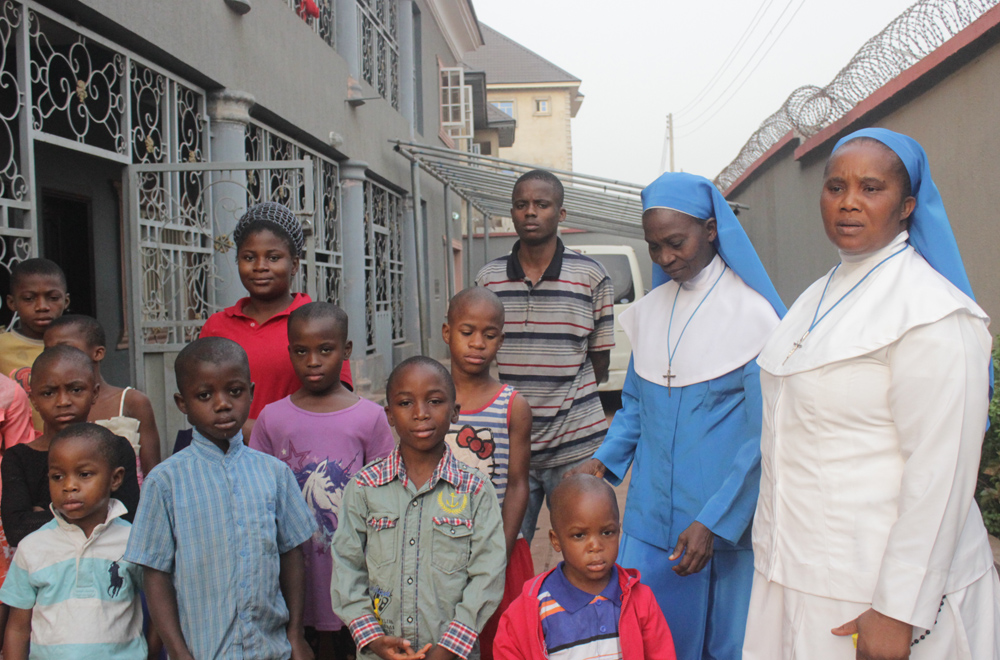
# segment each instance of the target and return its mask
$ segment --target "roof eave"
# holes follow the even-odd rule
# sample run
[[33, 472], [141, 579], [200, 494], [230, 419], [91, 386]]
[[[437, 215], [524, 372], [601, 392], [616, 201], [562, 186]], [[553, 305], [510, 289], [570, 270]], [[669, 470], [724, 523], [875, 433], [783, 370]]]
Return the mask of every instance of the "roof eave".
[[456, 62], [463, 61], [467, 53], [472, 52], [484, 44], [482, 33], [471, 0], [426, 0], [429, 9], [443, 35]]

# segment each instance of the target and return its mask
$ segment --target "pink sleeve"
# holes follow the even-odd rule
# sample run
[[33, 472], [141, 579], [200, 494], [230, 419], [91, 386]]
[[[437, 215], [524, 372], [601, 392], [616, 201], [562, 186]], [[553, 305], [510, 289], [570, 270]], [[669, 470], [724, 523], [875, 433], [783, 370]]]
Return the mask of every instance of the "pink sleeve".
[[267, 406], [264, 407], [254, 424], [248, 443], [249, 447], [269, 455], [274, 455], [272, 443], [267, 430]]
[[32, 441], [36, 436], [32, 421], [32, 410], [28, 396], [21, 387], [15, 384], [12, 388], [13, 396], [12, 402], [2, 413], [2, 420], [0, 420], [0, 435], [2, 435], [2, 449], [5, 450], [15, 445]]
[[393, 435], [384, 411], [380, 411], [375, 417], [374, 423], [369, 441], [366, 447], [364, 462], [366, 464], [374, 460], [388, 456], [395, 447], [395, 439]]

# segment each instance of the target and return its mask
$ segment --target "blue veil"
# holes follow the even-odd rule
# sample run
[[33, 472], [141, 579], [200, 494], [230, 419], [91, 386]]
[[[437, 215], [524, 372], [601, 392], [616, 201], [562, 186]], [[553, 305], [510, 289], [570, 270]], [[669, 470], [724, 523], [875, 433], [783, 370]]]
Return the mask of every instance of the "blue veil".
[[[889, 148], [901, 159], [909, 175], [912, 195], [916, 198], [916, 205], [910, 217], [909, 244], [935, 269], [970, 298], [975, 299], [941, 196], [932, 178], [927, 156], [921, 145], [911, 137], [882, 128], [865, 128], [849, 134], [836, 143], [833, 152], [852, 139], [863, 137], [875, 139]], [[993, 392], [994, 372], [991, 356], [989, 374], [991, 399]]]
[[[771, 305], [780, 318], [784, 316], [786, 310], [754, 248], [731, 208], [715, 185], [706, 178], [694, 174], [669, 172], [663, 174], [641, 192], [643, 211], [653, 208], [665, 208], [678, 211], [702, 220], [716, 219], [718, 231], [715, 247], [726, 264], [749, 286], [765, 298]], [[654, 265], [652, 275], [653, 287], [659, 286], [670, 279], [662, 269]]]

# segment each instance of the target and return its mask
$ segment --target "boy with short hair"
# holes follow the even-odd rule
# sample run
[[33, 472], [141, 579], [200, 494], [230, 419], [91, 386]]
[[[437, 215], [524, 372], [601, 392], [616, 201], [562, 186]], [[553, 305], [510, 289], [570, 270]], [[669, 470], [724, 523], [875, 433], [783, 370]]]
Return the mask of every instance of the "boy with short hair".
[[303, 569], [302, 545], [312, 534], [316, 526], [290, 469], [278, 460], [244, 446], [241, 429], [248, 416], [253, 389], [246, 352], [232, 340], [214, 337], [195, 340], [180, 352], [175, 363], [178, 392], [174, 401], [194, 427], [192, 446], [166, 459], [148, 475], [125, 558], [143, 566], [147, 600], [151, 615], [171, 658], [312, 659], [312, 654], [302, 635]]
[[20, 542], [11, 569], [0, 591], [0, 599], [11, 607], [3, 650], [6, 660], [21, 660], [30, 657], [88, 657], [112, 660], [138, 660], [146, 658], [147, 648], [142, 632], [142, 614], [140, 602], [141, 568], [122, 560], [131, 526], [119, 517], [126, 511], [122, 502], [111, 498], [111, 491], [121, 485], [125, 470], [115, 465], [117, 443], [114, 435], [104, 427], [82, 422], [63, 429], [53, 436], [48, 453], [48, 481], [55, 518]]
[[522, 527], [523, 536], [531, 543], [541, 504], [564, 475], [592, 456], [602, 442], [608, 427], [596, 385], [606, 379], [614, 340], [613, 302], [615, 292], [610, 278], [601, 263], [564, 246], [558, 235], [558, 225], [566, 216], [563, 200], [563, 185], [557, 177], [546, 170], [533, 170], [520, 176], [513, 189], [511, 216], [519, 239], [509, 254], [487, 263], [477, 274], [476, 283], [495, 292], [504, 303], [507, 324], [518, 331], [509, 334], [497, 357], [500, 380], [515, 387], [527, 400], [533, 412], [529, 500]]
[[[32, 364], [44, 349], [43, 335], [50, 322], [60, 316], [69, 304], [66, 277], [59, 265], [50, 260], [42, 258], [31, 258], [17, 263], [12, 267], [10, 277], [10, 291], [6, 298], [7, 307], [19, 317], [19, 324], [9, 332], [0, 333], [0, 371], [22, 386], [30, 394], [30, 377]], [[33, 411], [33, 421], [36, 431], [42, 432], [42, 420], [38, 413]]]
[[137, 469], [140, 486], [144, 475], [160, 462], [160, 440], [151, 402], [145, 394], [131, 387], [122, 388], [109, 384], [102, 375], [101, 364], [107, 355], [105, 330], [96, 319], [85, 315], [65, 314], [51, 322], [44, 334], [45, 346], [69, 345], [77, 348], [91, 357], [96, 382], [99, 387], [99, 396], [90, 413], [89, 420], [110, 429], [114, 433], [129, 440], [137, 457]]
[[350, 478], [365, 465], [392, 452], [395, 442], [382, 407], [353, 393], [341, 381], [342, 368], [351, 355], [352, 343], [348, 338], [348, 317], [340, 307], [331, 303], [312, 302], [292, 310], [287, 322], [288, 350], [295, 373], [302, 385], [296, 392], [264, 407], [253, 428], [249, 446], [281, 460], [291, 468], [318, 525], [318, 530], [304, 546], [306, 581], [304, 620], [308, 637], [315, 641], [314, 647], [325, 657], [355, 655], [349, 635], [331, 608], [330, 587], [334, 566], [329, 546], [337, 526], [343, 490]]
[[555, 551], [563, 554], [564, 561], [551, 570], [526, 583], [522, 592], [501, 619], [494, 649], [495, 657], [501, 660], [574, 660], [586, 658], [600, 658], [628, 660], [676, 660], [671, 633], [650, 588], [641, 583], [638, 571], [616, 565], [620, 532], [619, 511], [614, 490], [602, 479], [586, 474], [574, 474], [565, 478], [553, 491], [550, 501], [552, 524], [550, 540]]
[[351, 479], [345, 489], [338, 528], [334, 536], [332, 551], [336, 568], [331, 590], [334, 611], [348, 624], [362, 658], [380, 657], [384, 660], [446, 660], [479, 656], [475, 651], [477, 637], [502, 596], [505, 554], [500, 512], [494, 488], [482, 474], [456, 460], [444, 440], [459, 411], [452, 380], [446, 369], [433, 359], [417, 355], [402, 362], [392, 371], [386, 386], [386, 412], [399, 437], [399, 447], [386, 458], [368, 465]]

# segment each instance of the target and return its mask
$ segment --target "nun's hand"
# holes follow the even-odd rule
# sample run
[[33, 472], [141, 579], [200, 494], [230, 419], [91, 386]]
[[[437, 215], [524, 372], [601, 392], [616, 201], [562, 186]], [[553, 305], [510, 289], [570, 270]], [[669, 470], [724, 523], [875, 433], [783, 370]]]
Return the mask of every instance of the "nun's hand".
[[889, 617], [869, 608], [856, 619], [846, 623], [831, 631], [834, 635], [841, 636], [857, 634], [856, 653], [856, 660], [905, 660], [910, 657], [910, 649], [913, 631], [912, 625]]
[[604, 478], [606, 471], [606, 467], [599, 459], [591, 458], [565, 474], [563, 478], [576, 474], [587, 474], [595, 476], [599, 478]]
[[714, 534], [702, 523], [695, 521], [678, 537], [678, 542], [668, 560], [674, 561], [683, 555], [681, 561], [671, 569], [681, 576], [687, 576], [700, 572], [707, 564], [714, 554]]

